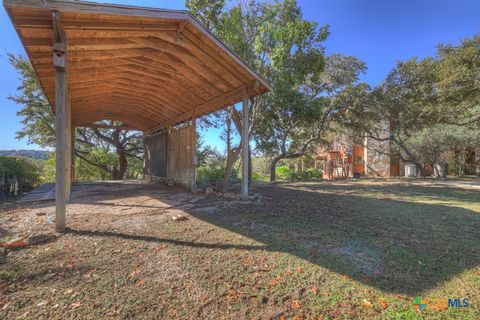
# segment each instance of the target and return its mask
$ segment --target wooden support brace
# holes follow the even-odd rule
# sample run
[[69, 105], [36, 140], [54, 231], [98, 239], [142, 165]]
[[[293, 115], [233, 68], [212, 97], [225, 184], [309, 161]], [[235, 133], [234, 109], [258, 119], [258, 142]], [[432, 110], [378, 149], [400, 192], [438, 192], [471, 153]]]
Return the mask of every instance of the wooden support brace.
[[53, 11], [52, 14], [53, 28], [54, 26], [53, 64], [55, 68], [55, 99], [56, 103], [55, 108], [56, 140], [56, 183], [55, 188], [56, 210], [56, 230], [59, 232], [65, 232], [66, 202], [70, 194], [70, 179], [68, 176], [70, 172], [71, 146], [71, 117], [69, 108], [67, 68], [67, 61], [66, 40], [65, 33], [60, 22], [60, 15], [58, 11]]

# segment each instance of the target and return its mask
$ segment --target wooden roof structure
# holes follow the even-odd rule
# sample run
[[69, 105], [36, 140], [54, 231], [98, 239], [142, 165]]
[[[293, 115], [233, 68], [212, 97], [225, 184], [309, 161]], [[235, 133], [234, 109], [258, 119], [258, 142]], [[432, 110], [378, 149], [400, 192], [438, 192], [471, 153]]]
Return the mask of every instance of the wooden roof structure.
[[[271, 90], [269, 85], [253, 70], [196, 20], [189, 12], [129, 6], [123, 6], [81, 1], [53, 0], [4, 0], [4, 5], [22, 42], [51, 106], [55, 111], [55, 68], [51, 58], [56, 49], [54, 45], [59, 22], [64, 30], [67, 56], [68, 92], [73, 126], [95, 126], [98, 121], [106, 119], [122, 122], [125, 127], [152, 133], [174, 124], [190, 119], [193, 111], [198, 116], [212, 112], [240, 101], [245, 90], [250, 98]], [[56, 12], [59, 19], [52, 18], [52, 12]]]

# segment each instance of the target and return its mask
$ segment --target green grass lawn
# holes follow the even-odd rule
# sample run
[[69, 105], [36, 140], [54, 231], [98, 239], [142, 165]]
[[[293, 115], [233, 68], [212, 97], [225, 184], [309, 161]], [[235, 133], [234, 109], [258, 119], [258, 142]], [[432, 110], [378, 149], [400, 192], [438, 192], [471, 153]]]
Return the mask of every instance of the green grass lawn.
[[[6, 263], [0, 265], [0, 275], [4, 290], [0, 306], [0, 318], [53, 318], [93, 318], [276, 319], [478, 319], [480, 315], [480, 190], [415, 185], [409, 182], [389, 183], [367, 181], [363, 182], [335, 182], [295, 183], [257, 188], [263, 201], [253, 204], [232, 203], [211, 195], [202, 197], [196, 202], [175, 201], [175, 195], [144, 192], [142, 198], [125, 204], [113, 195], [107, 204], [102, 202], [85, 207], [87, 200], [71, 204], [69, 209], [78, 215], [69, 220], [71, 231], [54, 242], [11, 252]], [[469, 307], [445, 309], [441, 304], [428, 304], [426, 310], [419, 314], [413, 303], [415, 298], [432, 299], [469, 298]], [[181, 210], [189, 214], [190, 220], [175, 223], [169, 215], [171, 210]], [[146, 210], [141, 214], [129, 214], [129, 206]], [[118, 210], [109, 214], [104, 213], [106, 205]], [[104, 214], [100, 224], [91, 217]], [[171, 207], [160, 207], [157, 203], [168, 203]]]

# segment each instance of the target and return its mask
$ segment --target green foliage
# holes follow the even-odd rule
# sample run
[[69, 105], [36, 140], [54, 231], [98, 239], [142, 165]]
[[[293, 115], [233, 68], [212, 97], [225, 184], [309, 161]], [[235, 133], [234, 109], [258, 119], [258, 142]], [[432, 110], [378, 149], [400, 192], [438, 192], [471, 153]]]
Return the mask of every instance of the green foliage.
[[322, 178], [322, 172], [320, 170], [312, 168], [311, 168], [306, 171], [307, 176], [309, 179], [312, 178], [318, 179]]
[[256, 182], [267, 182], [269, 178], [268, 175], [261, 173], [263, 172], [253, 171], [252, 174], [252, 180]]
[[49, 153], [48, 159], [43, 161], [43, 169], [41, 175], [41, 182], [44, 183], [54, 183], [55, 181], [56, 169], [56, 164], [55, 153], [53, 153], [55, 152]]
[[219, 17], [225, 5], [225, 0], [185, 0], [185, 6], [203, 25], [209, 29], [215, 29], [219, 22]]
[[290, 178], [291, 174], [289, 167], [285, 165], [280, 166], [276, 167], [276, 174], [278, 178], [282, 180], [286, 180], [286, 179]]
[[[224, 172], [224, 166], [215, 166], [203, 165], [196, 169], [197, 181], [199, 183], [218, 184], [223, 178]], [[231, 176], [230, 181], [238, 181], [238, 171], [233, 167]]]
[[[437, 125], [430, 128], [427, 128], [419, 131], [407, 142], [406, 146], [416, 159], [427, 164], [433, 169], [437, 165], [445, 163], [447, 155], [447, 151], [454, 146], [454, 138], [452, 129], [456, 129], [449, 126]], [[440, 173], [435, 170], [435, 174], [440, 178]]]
[[322, 172], [316, 169], [312, 168], [310, 168], [304, 171], [301, 171], [291, 170], [288, 165], [282, 165], [276, 167], [276, 174], [279, 179], [284, 180], [299, 180], [318, 179], [322, 178]]
[[91, 164], [91, 161], [95, 162], [100, 163], [105, 166], [114, 167], [118, 166], [118, 159], [117, 155], [113, 152], [107, 149], [103, 148], [91, 148], [87, 156], [88, 161], [84, 160], [83, 157], [76, 157], [75, 162], [75, 176], [76, 180], [84, 181], [91, 180], [106, 180], [111, 179], [109, 172]]
[[0, 185], [8, 186], [18, 184], [18, 192], [21, 193], [30, 190], [38, 185], [41, 181], [40, 177], [41, 167], [41, 161], [20, 157], [0, 157]]
[[140, 159], [136, 157], [128, 156], [130, 157], [127, 157], [128, 166], [125, 173], [125, 179], [141, 179], [143, 176], [144, 163], [143, 159]]
[[295, 158], [303, 155], [312, 144], [319, 141], [325, 124], [349, 105], [340, 99], [332, 99], [333, 95], [354, 85], [358, 80], [358, 75], [365, 70], [365, 63], [353, 57], [333, 55], [326, 59], [323, 44], [329, 34], [329, 25], [321, 26], [316, 22], [304, 19], [300, 8], [295, 0], [275, 1], [254, 1], [242, 2], [227, 8], [222, 1], [214, 1], [190, 0], [185, 4], [198, 19], [211, 27], [214, 33], [245, 61], [267, 79], [273, 88], [272, 92], [259, 98], [250, 105], [250, 119], [256, 146], [265, 156], [278, 159], [271, 163], [274, 167], [279, 159], [288, 158]]
[[217, 183], [222, 180], [223, 176], [224, 168], [220, 167], [212, 167], [205, 165], [198, 167], [196, 171], [197, 182], [200, 183]]
[[315, 22], [306, 21], [303, 17], [300, 9], [295, 1], [284, 1], [271, 4], [263, 3], [259, 5], [261, 9], [262, 17], [265, 21], [259, 30], [263, 34], [261, 42], [258, 46], [258, 50], [265, 53], [268, 61], [268, 78], [273, 88], [272, 92], [259, 101], [259, 117], [254, 137], [258, 148], [267, 155], [271, 157], [299, 152], [309, 138], [315, 131], [315, 125], [320, 119], [325, 106], [325, 99], [319, 97], [319, 89], [318, 85], [325, 67], [325, 62], [323, 42], [328, 35], [328, 26], [321, 27]]
[[435, 98], [432, 102], [432, 107], [437, 107], [441, 116], [440, 120], [445, 123], [468, 124], [479, 123], [480, 117], [480, 34], [476, 34], [474, 37], [463, 39], [459, 45], [438, 45], [437, 50], [436, 62], [437, 60], [435, 91]]
[[[79, 157], [75, 157], [75, 180], [79, 181], [100, 180], [107, 180], [111, 179], [110, 174], [96, 166], [93, 165]], [[51, 152], [47, 160], [43, 161], [43, 168], [41, 171], [41, 183], [51, 182], [55, 182], [55, 153]], [[134, 157], [132, 157], [127, 159], [129, 164], [125, 173], [125, 179], [139, 179], [143, 173], [143, 161]], [[103, 149], [94, 149], [92, 152], [91, 157], [109, 165], [116, 165], [118, 162], [118, 158], [116, 154], [112, 152], [107, 152]]]
[[[347, 115], [347, 121], [342, 123], [360, 135], [367, 134], [370, 138], [385, 141], [390, 140], [393, 152], [405, 161], [414, 163], [424, 172], [423, 163], [431, 164], [440, 155], [445, 152], [444, 147], [459, 147], [447, 141], [454, 136], [458, 136], [459, 132], [455, 126], [475, 131], [480, 130], [480, 81], [480, 35], [465, 39], [458, 45], [439, 45], [435, 56], [422, 59], [413, 58], [405, 61], [400, 61], [381, 84], [372, 92], [365, 95], [353, 105], [352, 109]], [[459, 135], [466, 137], [465, 132]]]
[[21, 106], [21, 110], [17, 111], [17, 116], [22, 117], [21, 122], [23, 129], [16, 134], [17, 139], [27, 138], [29, 143], [36, 144], [45, 147], [55, 147], [55, 122], [54, 115], [39, 83], [35, 73], [28, 59], [22, 56], [17, 56], [9, 53], [8, 57], [10, 62], [15, 68], [20, 75], [21, 84], [17, 89], [21, 94], [9, 97], [13, 102]]

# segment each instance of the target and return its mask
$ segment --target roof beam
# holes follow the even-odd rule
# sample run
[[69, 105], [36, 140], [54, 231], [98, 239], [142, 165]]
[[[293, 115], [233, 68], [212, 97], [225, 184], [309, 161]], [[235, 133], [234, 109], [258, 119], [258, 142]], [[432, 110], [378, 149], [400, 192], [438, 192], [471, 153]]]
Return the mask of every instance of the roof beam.
[[[229, 92], [215, 98], [194, 108], [197, 116], [205, 114], [205, 109], [208, 107], [212, 107], [212, 105], [222, 104], [216, 108], [217, 110], [225, 106], [234, 104], [241, 100], [241, 95], [245, 87], [244, 85]], [[153, 133], [164, 128], [177, 123], [185, 119], [189, 119], [188, 115], [193, 111], [186, 111], [186, 112], [168, 120], [150, 129], [149, 132]]]

